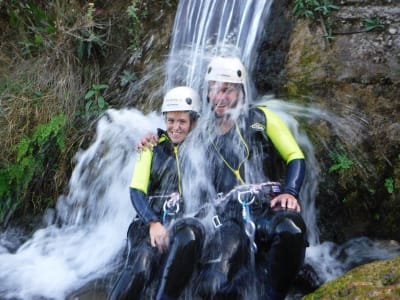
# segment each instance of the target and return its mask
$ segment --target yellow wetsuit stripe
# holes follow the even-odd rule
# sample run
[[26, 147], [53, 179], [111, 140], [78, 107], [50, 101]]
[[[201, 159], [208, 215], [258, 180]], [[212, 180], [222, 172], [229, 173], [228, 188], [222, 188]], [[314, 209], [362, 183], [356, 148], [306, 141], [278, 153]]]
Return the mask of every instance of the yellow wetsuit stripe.
[[141, 191], [147, 194], [149, 185], [151, 168], [153, 155], [153, 150], [147, 149], [139, 153], [136, 160], [130, 187]]
[[179, 195], [183, 196], [182, 195], [181, 182], [181, 178], [180, 165], [178, 153], [178, 146], [173, 146], [173, 148], [176, 160], [178, 180], [178, 189]]
[[267, 121], [267, 126], [266, 131], [267, 135], [270, 139], [281, 156], [285, 160], [286, 164], [295, 159], [304, 159], [304, 155], [293, 136], [290, 130], [279, 116], [275, 113], [265, 107], [257, 107], [265, 113]]

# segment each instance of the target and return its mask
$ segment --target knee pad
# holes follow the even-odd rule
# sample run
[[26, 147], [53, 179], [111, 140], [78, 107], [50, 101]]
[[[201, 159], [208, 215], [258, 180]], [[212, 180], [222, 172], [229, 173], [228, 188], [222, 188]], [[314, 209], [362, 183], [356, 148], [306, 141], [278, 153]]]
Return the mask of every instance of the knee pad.
[[267, 251], [267, 285], [270, 285], [271, 291], [275, 291], [283, 295], [286, 293], [301, 267], [304, 261], [306, 245], [306, 236], [305, 232], [306, 228], [304, 222], [299, 214], [289, 213], [281, 213], [274, 218], [272, 223], [273, 225], [270, 242], [269, 246], [264, 249]]
[[199, 224], [181, 222], [174, 225], [174, 237], [169, 249], [168, 255], [165, 262], [159, 287], [157, 297], [166, 296], [178, 298], [180, 294], [183, 290], [192, 274], [200, 257], [201, 250], [203, 243], [203, 238], [204, 234], [201, 226], [196, 226]]
[[249, 241], [242, 227], [235, 222], [225, 222], [218, 230], [210, 241], [208, 241], [206, 248], [206, 254], [203, 261], [205, 270], [213, 270], [222, 273], [230, 280], [240, 269], [244, 265], [248, 264], [250, 261], [250, 254]]
[[256, 238], [263, 243], [270, 243], [274, 235], [283, 235], [286, 237], [291, 236], [296, 237], [300, 237], [304, 244], [307, 245], [306, 236], [306, 226], [304, 221], [300, 214], [294, 211], [288, 210], [280, 210], [271, 215], [260, 218], [256, 221]]
[[181, 247], [185, 247], [191, 245], [195, 245], [196, 251], [200, 251], [202, 247], [204, 240], [205, 233], [204, 232], [204, 228], [202, 224], [198, 221], [194, 219], [184, 219], [180, 222], [176, 222], [178, 223], [174, 225], [174, 238], [173, 243], [175, 243]]

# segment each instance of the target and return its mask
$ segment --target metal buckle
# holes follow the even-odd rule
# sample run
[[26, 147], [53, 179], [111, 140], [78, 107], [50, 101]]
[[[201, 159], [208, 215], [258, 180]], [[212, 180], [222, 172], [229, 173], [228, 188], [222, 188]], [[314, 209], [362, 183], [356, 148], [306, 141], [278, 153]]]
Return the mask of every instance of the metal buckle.
[[170, 198], [164, 202], [163, 209], [164, 212], [167, 212], [168, 215], [175, 215], [180, 211], [180, 207], [179, 203], [180, 199], [180, 195], [177, 193], [172, 193], [170, 196]]
[[212, 222], [215, 228], [220, 228], [218, 227], [222, 226], [222, 222], [220, 220], [218, 215], [216, 215], [212, 217]]

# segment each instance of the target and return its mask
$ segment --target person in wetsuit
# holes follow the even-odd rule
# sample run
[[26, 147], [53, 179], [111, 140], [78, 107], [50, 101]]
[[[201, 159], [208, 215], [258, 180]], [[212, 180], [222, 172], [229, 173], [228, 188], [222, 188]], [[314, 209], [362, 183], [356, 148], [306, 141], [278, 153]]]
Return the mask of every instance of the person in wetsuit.
[[[243, 285], [249, 285], [250, 281], [248, 275], [251, 271], [251, 256], [255, 255], [255, 262], [257, 278], [257, 291], [261, 285], [263, 289], [260, 298], [265, 299], [284, 299], [304, 260], [306, 245], [306, 227], [300, 212], [299, 194], [305, 173], [305, 160], [302, 152], [288, 128], [279, 116], [264, 106], [250, 106], [246, 86], [246, 70], [238, 57], [216, 57], [211, 60], [205, 77], [208, 102], [211, 114], [207, 119], [208, 124], [201, 123], [201, 133], [197, 139], [199, 143], [208, 144], [206, 157], [209, 164], [204, 167], [208, 170], [210, 182], [214, 187], [216, 193], [227, 193], [236, 186], [271, 181], [280, 181], [284, 176], [284, 183], [281, 191], [259, 196], [249, 207], [248, 219], [255, 224], [255, 249], [251, 250], [251, 238], [246, 238], [243, 209], [235, 199], [222, 208], [217, 216], [216, 231], [206, 247], [207, 251], [202, 270], [200, 274], [199, 293], [203, 299], [224, 299], [245, 298]], [[280, 174], [280, 169], [286, 172]]]
[[[137, 213], [136, 219], [130, 224], [127, 235], [128, 253], [124, 268], [108, 296], [108, 300], [123, 299], [143, 299], [150, 296], [145, 288], [155, 285], [156, 278], [159, 279], [156, 295], [150, 295], [158, 300], [177, 299], [182, 292], [194, 270], [202, 248], [204, 232], [203, 225], [196, 219], [183, 216], [184, 204], [181, 197], [182, 193], [179, 154], [180, 146], [196, 123], [201, 108], [200, 97], [196, 91], [188, 87], [177, 87], [167, 92], [164, 98], [162, 109], [166, 124], [166, 132], [158, 128], [158, 143], [151, 149], [146, 149], [139, 153], [136, 161], [130, 188], [130, 195], [132, 203]], [[164, 267], [158, 272], [159, 263]]]

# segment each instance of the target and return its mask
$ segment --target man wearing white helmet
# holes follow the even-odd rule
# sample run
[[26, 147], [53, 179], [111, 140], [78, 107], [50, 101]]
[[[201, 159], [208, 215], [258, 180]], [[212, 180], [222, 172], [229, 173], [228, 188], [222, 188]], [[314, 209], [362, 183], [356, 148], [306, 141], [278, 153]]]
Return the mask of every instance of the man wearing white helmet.
[[108, 299], [144, 299], [146, 294], [145, 288], [150, 286], [156, 277], [157, 267], [162, 263], [161, 277], [157, 291], [156, 299], [177, 299], [185, 286], [195, 268], [203, 243], [203, 227], [199, 221], [193, 218], [182, 218], [184, 209], [181, 197], [182, 193], [179, 159], [179, 150], [181, 144], [195, 125], [200, 112], [201, 102], [198, 93], [190, 87], [176, 87], [167, 92], [164, 98], [162, 109], [166, 124], [166, 131], [158, 129], [158, 138], [157, 145], [138, 154], [130, 187], [130, 197], [138, 216], [131, 224], [127, 233], [128, 247], [127, 259], [125, 267], [109, 295]]
[[[246, 85], [246, 70], [238, 57], [215, 57], [209, 64], [205, 78], [207, 97], [211, 115], [203, 119], [209, 120], [207, 125], [202, 124], [202, 133], [197, 140], [201, 144], [208, 144], [206, 157], [208, 163], [205, 167], [210, 181], [217, 193], [227, 193], [237, 186], [261, 183], [267, 181], [280, 181], [284, 178], [283, 191], [264, 193], [260, 192], [255, 201], [249, 202], [245, 221], [242, 213], [244, 206], [237, 201], [230, 201], [219, 209], [216, 233], [206, 248], [208, 252], [201, 278], [205, 278], [199, 289], [201, 297], [212, 299], [217, 297], [234, 299], [244, 297], [241, 283], [249, 281], [240, 277], [240, 269], [237, 265], [238, 260], [245, 267], [250, 265], [254, 254], [255, 259], [257, 282], [261, 282], [263, 287], [262, 299], [284, 299], [304, 260], [306, 244], [306, 226], [300, 214], [300, 205], [298, 198], [305, 172], [305, 162], [303, 154], [289, 130], [281, 118], [264, 106], [260, 107], [250, 107]], [[246, 222], [254, 222], [256, 231], [254, 237], [255, 245], [253, 252], [243, 253], [243, 248], [250, 249], [251, 239], [243, 239]], [[279, 175], [279, 160], [284, 162], [284, 176]]]

